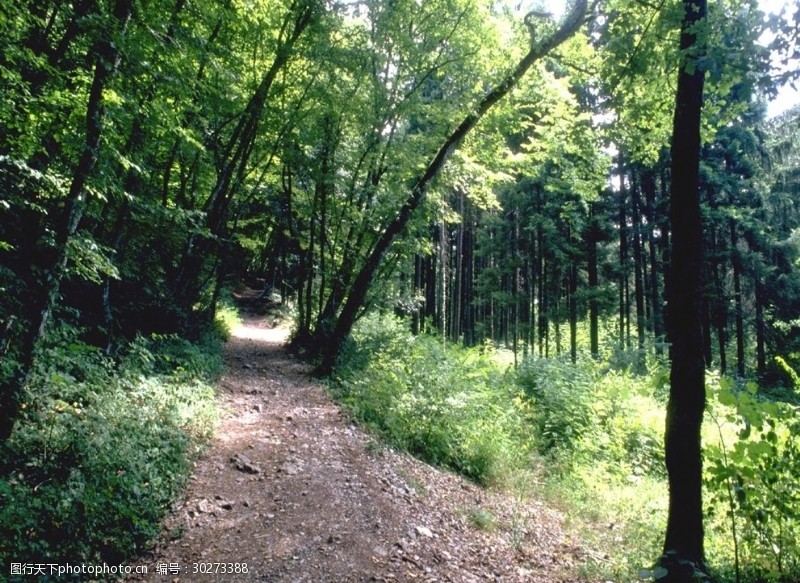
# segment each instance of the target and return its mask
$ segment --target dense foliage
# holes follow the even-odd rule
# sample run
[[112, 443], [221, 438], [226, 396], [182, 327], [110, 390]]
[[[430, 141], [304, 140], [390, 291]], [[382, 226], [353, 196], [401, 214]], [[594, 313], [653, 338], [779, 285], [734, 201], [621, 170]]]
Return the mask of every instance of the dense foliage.
[[68, 325], [58, 325], [49, 332], [28, 385], [33, 396], [27, 400], [18, 427], [8, 444], [0, 478], [0, 562], [6, 566], [12, 561], [58, 564], [104, 561], [114, 565], [143, 550], [161, 529], [160, 521], [187, 480], [194, 457], [212, 433], [217, 415], [211, 383], [220, 371], [219, 340], [209, 336], [202, 345], [194, 345], [173, 335], [138, 337], [118, 359], [111, 360], [98, 349], [80, 340], [80, 330]]
[[347, 366], [336, 370], [334, 392], [356, 418], [383, 434], [391, 444], [435, 464], [453, 469], [485, 485], [501, 482], [517, 468], [523, 467], [529, 455], [527, 444], [529, 440], [528, 411], [509, 373], [503, 373], [492, 363], [491, 352], [444, 347], [434, 338], [413, 335], [398, 321], [391, 318], [369, 317], [362, 322], [346, 352]]
[[[487, 346], [466, 349], [429, 336], [414, 336], [395, 319], [386, 316], [362, 320], [335, 373], [331, 391], [356, 418], [383, 436], [391, 445], [463, 474], [483, 484], [514, 491], [521, 496], [545, 494], [572, 517], [571, 526], [595, 551], [584, 568], [589, 576], [626, 581], [653, 574], [650, 565], [659, 548], [666, 517], [663, 423], [667, 376], [663, 363], [651, 362], [645, 375], [584, 357], [575, 365], [566, 357], [548, 359], [530, 356], [515, 370], [509, 367], [512, 355]], [[737, 386], [729, 377], [709, 376], [710, 401], [703, 432], [706, 445], [707, 549], [718, 581], [795, 581], [800, 574], [798, 474], [800, 467], [796, 438], [798, 419], [796, 405], [759, 396], [756, 384]], [[506, 534], [512, 539], [519, 534], [511, 529]]]
[[[562, 16], [543, 13], [530, 3], [483, 0], [254, 0], [54, 1], [6, 0], [0, 7], [0, 446], [6, 521], [20, 520], [8, 540], [21, 541], [41, 527], [33, 553], [53, 553], [45, 531], [103, 520], [133, 537], [113, 552], [127, 553], [147, 538], [152, 519], [179, 485], [193, 429], [180, 413], [183, 401], [206, 407], [190, 342], [202, 342], [231, 283], [245, 279], [295, 306], [294, 346], [329, 371], [346, 346], [343, 400], [401, 445], [489, 484], [528, 458], [530, 437], [542, 454], [564, 462], [609, 438], [609, 462], [654, 478], [661, 466], [646, 395], [630, 377], [599, 374], [606, 367], [646, 374], [658, 360], [688, 352], [695, 361], [693, 384], [671, 383], [700, 404], [703, 369], [759, 384], [755, 399], [783, 400], [800, 362], [798, 107], [768, 120], [764, 106], [781, 84], [797, 80], [799, 6], [789, 3], [778, 14], [764, 15], [755, 0], [721, 0], [702, 18], [705, 0], [574, 0]], [[793, 507], [773, 509], [796, 453], [787, 438], [734, 393], [752, 444], [708, 450], [711, 485], [752, 493], [729, 504], [741, 561], [779, 572], [790, 568]], [[366, 315], [395, 311], [410, 333], [403, 345], [345, 341], [354, 323]], [[701, 131], [700, 150], [681, 160], [678, 78], [696, 82], [692, 129]], [[520, 377], [495, 372], [485, 359], [498, 346], [509, 349]], [[98, 553], [110, 542], [92, 531], [74, 532], [78, 554]], [[128, 434], [136, 436], [129, 466], [98, 475], [113, 466]], [[677, 339], [674, 320], [686, 313], [698, 346]], [[468, 349], [451, 361], [423, 332]], [[695, 295], [684, 309], [669, 309], [689, 281]], [[406, 427], [418, 417], [436, 421], [421, 437]], [[116, 488], [125, 494], [115, 511], [99, 511]], [[790, 424], [790, 408], [766, 411], [775, 424]], [[635, 421], [617, 414], [635, 392]], [[394, 376], [370, 381], [381, 359]], [[689, 216], [697, 239], [679, 246]], [[127, 515], [147, 487], [154, 493], [135, 514]], [[136, 418], [128, 412], [145, 401], [153, 410]], [[695, 463], [693, 495], [698, 502], [700, 467]], [[158, 481], [166, 468], [176, 468], [175, 480]], [[761, 468], [762, 478], [744, 472], [748, 465]], [[465, 373], [475, 387], [461, 388]]]

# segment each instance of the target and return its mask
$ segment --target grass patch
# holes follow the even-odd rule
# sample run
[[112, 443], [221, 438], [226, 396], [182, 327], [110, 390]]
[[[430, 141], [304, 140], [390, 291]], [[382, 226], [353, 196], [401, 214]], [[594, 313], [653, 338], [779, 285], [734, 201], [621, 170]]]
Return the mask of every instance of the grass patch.
[[490, 532], [496, 528], [497, 524], [497, 519], [491, 511], [481, 508], [473, 508], [468, 511], [467, 515], [471, 524], [479, 530]]

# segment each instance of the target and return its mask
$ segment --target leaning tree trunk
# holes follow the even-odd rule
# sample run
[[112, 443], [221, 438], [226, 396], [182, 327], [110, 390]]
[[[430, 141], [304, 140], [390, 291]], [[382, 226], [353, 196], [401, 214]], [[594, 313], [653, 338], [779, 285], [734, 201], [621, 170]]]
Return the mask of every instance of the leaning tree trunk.
[[537, 16], [533, 12], [526, 17], [531, 33], [531, 45], [529, 50], [508, 76], [490, 90], [446, 139], [413, 186], [409, 196], [395, 217], [386, 227], [353, 281], [347, 297], [332, 333], [323, 339], [326, 345], [322, 360], [316, 372], [324, 375], [330, 373], [365, 302], [368, 290], [382, 260], [389, 247], [405, 229], [411, 217], [423, 201], [429, 188], [450, 157], [488, 111], [511, 91], [534, 63], [549, 53], [579, 30], [583, 23], [587, 9], [587, 0], [576, 0], [572, 9], [558, 29], [548, 37], [541, 40], [534, 38], [534, 25], [528, 21], [530, 16]]
[[688, 582], [705, 573], [702, 492], [702, 457], [700, 432], [705, 403], [703, 343], [700, 316], [700, 288], [703, 263], [702, 245], [703, 237], [698, 187], [701, 137], [700, 129], [704, 82], [704, 72], [700, 65], [705, 52], [705, 34], [699, 29], [705, 25], [707, 7], [706, 0], [684, 0], [684, 13], [680, 37], [680, 45], [686, 59], [679, 72], [671, 149], [672, 164], [671, 211], [672, 249], [668, 312], [668, 332], [671, 345], [671, 385], [666, 417], [665, 456], [669, 486], [669, 507], [663, 554], [659, 560], [658, 582]]

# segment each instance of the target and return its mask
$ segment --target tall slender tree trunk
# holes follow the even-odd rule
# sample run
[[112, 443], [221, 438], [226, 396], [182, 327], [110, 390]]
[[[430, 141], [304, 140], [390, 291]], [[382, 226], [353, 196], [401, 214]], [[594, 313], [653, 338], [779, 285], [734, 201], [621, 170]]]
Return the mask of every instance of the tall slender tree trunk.
[[536, 303], [536, 285], [537, 281], [536, 274], [536, 258], [537, 250], [533, 230], [529, 228], [528, 233], [528, 244], [531, 251], [528, 260], [528, 304], [529, 308], [528, 327], [528, 342], [530, 345], [530, 351], [532, 355], [536, 349], [536, 319], [539, 312]]
[[598, 254], [597, 250], [598, 238], [598, 231], [596, 213], [596, 207], [593, 203], [590, 208], [589, 226], [587, 240], [588, 278], [589, 292], [589, 314], [590, 336], [590, 350], [593, 358], [599, 358], [599, 308], [597, 296], [598, 290]]
[[644, 256], [642, 251], [641, 234], [641, 199], [638, 186], [634, 185], [631, 190], [632, 214], [632, 236], [634, 263], [634, 289], [636, 313], [637, 346], [638, 350], [637, 363], [640, 371], [644, 369], [645, 363], [645, 341], [646, 327], [645, 304], [644, 265]]
[[668, 332], [671, 345], [671, 384], [666, 416], [665, 455], [669, 487], [669, 506], [663, 553], [658, 563], [668, 574], [658, 577], [658, 581], [688, 583], [695, 580], [695, 570], [705, 573], [702, 485], [702, 455], [700, 430], [705, 406], [704, 367], [701, 324], [699, 314], [701, 275], [703, 264], [703, 238], [699, 196], [699, 169], [701, 138], [700, 132], [705, 72], [701, 66], [705, 53], [706, 0], [683, 0], [684, 11], [679, 44], [686, 60], [679, 69], [671, 149], [672, 178], [671, 201], [672, 256], [668, 318]]
[[[702, 296], [701, 312], [703, 332], [704, 358], [706, 367], [712, 366], [713, 361], [712, 338], [712, 330], [717, 323], [712, 323], [715, 305], [720, 303], [719, 297], [714, 298], [714, 290], [711, 286], [717, 283], [706, 275], [703, 279], [701, 298]], [[712, 226], [706, 239], [709, 245], [706, 251], [704, 273], [707, 274], [712, 273], [716, 274], [716, 267], [714, 258], [718, 257], [717, 244], [715, 235], [715, 231]]]
[[466, 259], [468, 239], [467, 232], [469, 228], [468, 222], [466, 193], [465, 189], [457, 188], [455, 194], [460, 220], [455, 228], [455, 252], [452, 258], [453, 270], [452, 302], [452, 321], [450, 327], [450, 338], [455, 342], [460, 340], [466, 344], [465, 331], [465, 296], [467, 284], [465, 279], [467, 267]]
[[463, 245], [462, 268], [462, 294], [461, 303], [463, 311], [463, 341], [466, 347], [475, 345], [475, 326], [473, 279], [475, 268], [474, 248], [475, 242], [474, 226], [472, 218], [474, 213], [470, 211], [465, 218], [465, 223]]
[[719, 369], [721, 374], [727, 374], [727, 332], [728, 318], [727, 299], [723, 288], [719, 265], [715, 263], [712, 270], [714, 280], [715, 298], [715, 312], [714, 316], [717, 333], [717, 338], [719, 358]]
[[[671, 285], [672, 263], [671, 257], [672, 249], [671, 239], [672, 235], [670, 219], [670, 210], [658, 213], [661, 236], [659, 239], [659, 247], [661, 258], [663, 285], [663, 296], [665, 300], [663, 307], [662, 313], [664, 320], [664, 329], [665, 339], [669, 343], [668, 332], [668, 302], [671, 295]], [[671, 183], [669, 177], [669, 165], [665, 159], [667, 156], [662, 156], [659, 180], [661, 196], [661, 199], [665, 201], [667, 206], [671, 206], [670, 193]]]
[[[424, 293], [423, 263], [425, 259], [417, 253], [414, 257], [414, 266], [413, 287], [415, 299]], [[424, 301], [419, 305], [415, 305], [412, 317], [412, 334], [417, 335], [421, 334], [421, 321], [423, 317]]]
[[[425, 299], [423, 319], [423, 327], [428, 332], [432, 332], [436, 325], [437, 295], [436, 297], [437, 281], [438, 257], [436, 253], [432, 253], [424, 260], [425, 294]], [[435, 242], [438, 237], [438, 225], [431, 230], [431, 239]]]
[[654, 232], [657, 224], [655, 199], [656, 193], [655, 177], [651, 171], [645, 171], [642, 183], [645, 196], [645, 211], [648, 219], [647, 234], [647, 244], [650, 260], [650, 287], [652, 310], [652, 328], [656, 343], [656, 354], [661, 355], [664, 332], [663, 311], [661, 303], [661, 295], [659, 287], [659, 265]]
[[766, 326], [764, 312], [764, 303], [765, 293], [763, 284], [757, 280], [754, 282], [755, 288], [756, 351], [757, 361], [757, 372], [759, 376], [763, 376], [766, 372], [766, 351], [765, 346]]
[[578, 277], [578, 269], [574, 262], [569, 268], [569, 319], [570, 341], [570, 353], [571, 361], [574, 365], [577, 361], [577, 328], [578, 318], [577, 301]]
[[554, 275], [553, 291], [552, 295], [553, 299], [552, 305], [553, 313], [554, 335], [556, 356], [560, 356], [562, 352], [561, 316], [561, 309], [562, 289], [564, 286], [563, 276], [558, 272], [561, 270], [553, 270], [557, 272]]
[[542, 233], [540, 228], [538, 233], [539, 237], [539, 246], [540, 250], [539, 259], [539, 317], [538, 321], [539, 339], [539, 353], [540, 357], [549, 357], [549, 313], [550, 309], [547, 288], [547, 281], [548, 263], [543, 256], [542, 250]]
[[731, 256], [733, 268], [734, 294], [735, 319], [736, 335], [737, 357], [737, 373], [739, 377], [743, 378], [746, 372], [745, 361], [744, 315], [742, 285], [742, 266], [741, 257], [738, 248], [738, 238], [735, 220], [731, 217], [729, 224]]
[[621, 152], [618, 159], [619, 181], [619, 203], [618, 207], [619, 213], [619, 346], [622, 351], [630, 344], [626, 340], [626, 329], [629, 334], [628, 283], [628, 247], [626, 195], [624, 172], [624, 161]]
[[703, 337], [703, 353], [706, 366], [711, 366], [713, 363], [712, 338], [712, 322], [710, 302], [708, 295], [704, 293], [701, 303], [701, 322]]
[[443, 222], [439, 225], [438, 258], [439, 271], [437, 282], [437, 328], [443, 339], [447, 337], [447, 312], [449, 305], [448, 296], [449, 284], [448, 277], [450, 269], [448, 242], [449, 236], [447, 225]]

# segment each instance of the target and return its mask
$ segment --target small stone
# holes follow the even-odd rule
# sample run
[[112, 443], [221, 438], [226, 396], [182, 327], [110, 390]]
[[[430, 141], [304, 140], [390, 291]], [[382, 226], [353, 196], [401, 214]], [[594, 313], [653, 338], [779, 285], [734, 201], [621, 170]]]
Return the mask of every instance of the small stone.
[[300, 466], [288, 461], [282, 465], [277, 471], [284, 473], [288, 475], [294, 475], [298, 474], [301, 470]]
[[428, 538], [432, 538], [434, 536], [433, 535], [432, 531], [428, 528], [424, 526], [417, 526], [416, 525], [415, 530], [417, 534]]
[[376, 546], [373, 550], [373, 554], [380, 557], [387, 557], [389, 553], [388, 552], [383, 546]]
[[253, 474], [257, 474], [261, 473], [261, 468], [256, 465], [252, 463], [248, 457], [242, 454], [237, 454], [231, 458], [231, 462], [233, 462], [237, 470], [246, 473]]

